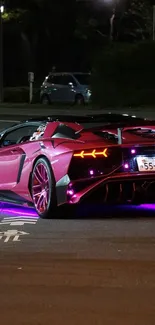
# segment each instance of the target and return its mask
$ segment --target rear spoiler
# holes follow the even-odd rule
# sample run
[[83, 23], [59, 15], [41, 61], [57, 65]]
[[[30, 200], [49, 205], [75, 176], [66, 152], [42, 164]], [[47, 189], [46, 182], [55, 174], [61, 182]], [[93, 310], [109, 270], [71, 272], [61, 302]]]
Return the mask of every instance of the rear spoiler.
[[[92, 125], [95, 124], [100, 124], [100, 126], [106, 126], [106, 129], [108, 133], [108, 129], [112, 128], [117, 129], [118, 140], [118, 144], [122, 144], [122, 136], [123, 128], [129, 126], [134, 126], [132, 127], [141, 126], [155, 126], [155, 120], [147, 120], [143, 118], [134, 117], [134, 116], [119, 114], [111, 113], [107, 113], [105, 114], [98, 114], [90, 115], [92, 114], [84, 115], [57, 115], [37, 117], [33, 117], [27, 120], [26, 122], [33, 121], [38, 121], [42, 122], [55, 121], [66, 122], [84, 124], [88, 124], [92, 124], [91, 129], [92, 128], [96, 126]], [[90, 126], [88, 125], [88, 129]]]

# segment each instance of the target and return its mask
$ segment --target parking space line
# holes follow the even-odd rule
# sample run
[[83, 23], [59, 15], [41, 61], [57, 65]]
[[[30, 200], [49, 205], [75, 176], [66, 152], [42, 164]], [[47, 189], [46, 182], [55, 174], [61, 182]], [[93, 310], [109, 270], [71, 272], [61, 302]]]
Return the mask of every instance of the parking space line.
[[17, 120], [13, 120], [3, 119], [5, 120], [0, 119], [0, 122], [6, 123], [4, 122], [13, 123], [17, 123], [21, 121]]

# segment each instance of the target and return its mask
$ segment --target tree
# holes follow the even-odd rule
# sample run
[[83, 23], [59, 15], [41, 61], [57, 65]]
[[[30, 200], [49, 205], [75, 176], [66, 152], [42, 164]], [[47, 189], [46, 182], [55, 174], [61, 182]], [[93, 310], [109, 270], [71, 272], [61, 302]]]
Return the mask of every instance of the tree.
[[121, 8], [120, 4], [116, 6], [115, 10], [115, 14], [113, 22], [114, 28], [114, 38], [115, 40], [124, 41], [129, 41], [131, 42], [139, 40], [144, 40], [150, 38], [150, 37], [152, 33], [152, 8], [149, 0], [128, 0], [125, 6]]
[[152, 31], [152, 7], [150, 1], [151, 0], [132, 0], [128, 8], [127, 12], [133, 15], [134, 19], [137, 20], [141, 18], [143, 20], [146, 31], [151, 35]]
[[[23, 72], [27, 79], [27, 70], [32, 70], [40, 74], [42, 79], [45, 73], [49, 72], [53, 65], [57, 65], [57, 61], [66, 62], [65, 56], [70, 61], [69, 54], [71, 40], [74, 34], [75, 14], [75, 10], [76, 0], [68, 0], [65, 4], [63, 0], [29, 0], [25, 1], [21, 0], [8, 0], [6, 11], [4, 16], [5, 28], [7, 31], [7, 36], [5, 39], [11, 39], [11, 42], [6, 42], [7, 49], [5, 57], [8, 57], [8, 53], [15, 51], [19, 54], [20, 52], [20, 59], [14, 61], [14, 74], [18, 71]], [[11, 34], [11, 30], [15, 28], [18, 30], [18, 49], [11, 45], [12, 39], [16, 36]], [[19, 61], [21, 62], [19, 68]]]

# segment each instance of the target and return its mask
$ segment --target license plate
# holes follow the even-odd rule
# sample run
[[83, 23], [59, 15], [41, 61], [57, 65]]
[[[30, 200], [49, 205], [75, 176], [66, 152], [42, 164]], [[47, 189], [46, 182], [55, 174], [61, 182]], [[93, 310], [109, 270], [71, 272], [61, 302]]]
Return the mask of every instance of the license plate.
[[142, 172], [148, 172], [155, 171], [155, 157], [137, 157], [138, 170]]

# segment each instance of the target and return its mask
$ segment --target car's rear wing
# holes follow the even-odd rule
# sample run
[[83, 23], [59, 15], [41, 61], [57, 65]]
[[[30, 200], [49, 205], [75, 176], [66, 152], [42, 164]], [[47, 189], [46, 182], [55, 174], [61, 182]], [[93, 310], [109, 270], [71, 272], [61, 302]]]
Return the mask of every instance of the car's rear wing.
[[117, 129], [118, 143], [118, 144], [122, 144], [122, 136], [123, 128], [128, 127], [132, 127], [155, 126], [155, 120], [148, 120], [144, 118], [140, 118], [135, 116], [132, 116], [125, 114], [105, 113], [107, 114], [101, 113], [103, 114], [97, 114], [91, 115], [93, 114], [81, 115], [57, 115], [38, 117], [34, 117], [30, 118], [27, 122], [32, 121], [49, 122], [48, 121], [52, 122], [57, 121], [63, 122], [78, 123], [85, 129], [87, 128], [91, 128], [92, 129], [97, 126], [98, 127], [106, 126], [106, 130], [108, 133], [108, 128], [110, 129], [112, 128]]

